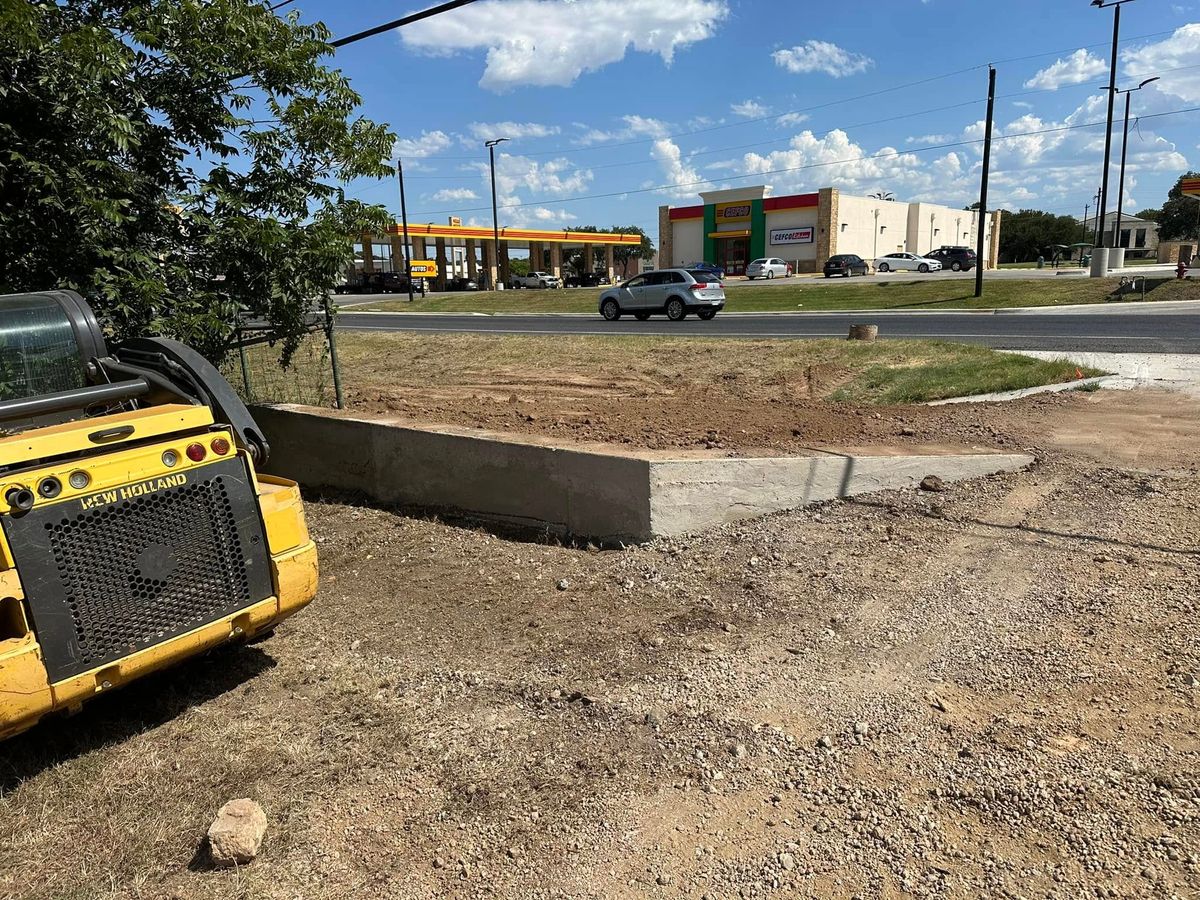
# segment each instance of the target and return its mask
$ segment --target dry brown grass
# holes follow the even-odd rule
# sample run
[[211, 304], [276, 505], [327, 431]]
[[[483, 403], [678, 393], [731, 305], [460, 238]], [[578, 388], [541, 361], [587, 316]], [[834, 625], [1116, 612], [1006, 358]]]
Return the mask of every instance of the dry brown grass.
[[[833, 340], [768, 340], [746, 341], [675, 339], [666, 341], [656, 337], [436, 335], [349, 333], [342, 337], [339, 346], [347, 383], [360, 390], [409, 386], [416, 387], [494, 384], [500, 390], [511, 380], [533, 377], [575, 383], [587, 380], [620, 380], [679, 386], [713, 385], [732, 380], [767, 381], [812, 370], [838, 374], [815, 396], [848, 401], [877, 400], [911, 402], [1065, 381], [1076, 377], [1076, 366], [1062, 362], [1043, 362], [971, 345], [932, 341], [897, 340], [868, 343]], [[904, 373], [905, 397], [893, 398], [879, 388], [891, 370]]]

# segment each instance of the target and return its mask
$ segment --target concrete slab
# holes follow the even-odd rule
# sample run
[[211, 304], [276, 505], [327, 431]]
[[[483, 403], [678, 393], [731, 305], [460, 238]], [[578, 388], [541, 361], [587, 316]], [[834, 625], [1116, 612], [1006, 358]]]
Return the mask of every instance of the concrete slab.
[[662, 453], [567, 448], [520, 437], [453, 429], [419, 428], [392, 420], [353, 417], [305, 407], [255, 407], [252, 412], [273, 446], [267, 471], [293, 477], [307, 487], [358, 491], [382, 503], [454, 512], [602, 541], [643, 541], [657, 535], [676, 535], [819, 501], [887, 489], [910, 487], [930, 473], [948, 482], [1022, 468], [1033, 461], [1029, 455], [983, 452], [950, 447], [912, 448], [876, 447], [813, 450], [806, 456], [757, 458], [664, 458]]
[[1113, 373], [1113, 377], [1103, 380], [1102, 386], [1110, 388], [1158, 387], [1200, 396], [1200, 354], [1130, 353], [1099, 353], [1083, 351], [1052, 351], [1018, 350], [1013, 352], [1042, 360], [1063, 360]]

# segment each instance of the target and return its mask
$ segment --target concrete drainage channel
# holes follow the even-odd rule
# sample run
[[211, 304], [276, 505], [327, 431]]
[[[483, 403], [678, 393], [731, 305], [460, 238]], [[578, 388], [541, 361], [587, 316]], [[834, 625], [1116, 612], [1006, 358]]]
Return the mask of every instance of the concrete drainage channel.
[[824, 500], [915, 485], [928, 474], [949, 482], [1020, 469], [1034, 461], [1030, 455], [963, 451], [958, 448], [929, 448], [920, 453], [882, 448], [813, 451], [808, 457], [670, 459], [654, 453], [621, 453], [567, 448], [509, 436], [454, 429], [416, 428], [385, 419], [353, 418], [303, 406], [255, 407], [254, 414], [273, 447], [268, 471], [294, 477], [307, 487], [357, 491], [381, 503], [446, 511], [600, 541], [643, 541], [659, 535], [675, 535]]

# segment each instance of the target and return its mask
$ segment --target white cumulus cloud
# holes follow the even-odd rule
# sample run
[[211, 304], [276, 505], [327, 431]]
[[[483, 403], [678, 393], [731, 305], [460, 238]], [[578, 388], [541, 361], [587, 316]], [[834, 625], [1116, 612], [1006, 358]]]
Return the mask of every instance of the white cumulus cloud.
[[1154, 90], [1180, 98], [1191, 103], [1200, 102], [1200, 70], [1194, 66], [1200, 58], [1200, 23], [1192, 23], [1179, 28], [1169, 37], [1162, 41], [1124, 52], [1122, 56], [1125, 65], [1124, 76], [1133, 82], [1159, 74], [1161, 79], [1154, 84]]
[[1079, 49], [1065, 59], [1059, 59], [1050, 66], [1039, 71], [1023, 84], [1026, 89], [1054, 90], [1067, 85], [1081, 84], [1108, 72], [1108, 65], [1106, 61], [1084, 49]]
[[634, 114], [622, 116], [622, 127], [610, 129], [590, 128], [583, 126], [586, 130], [578, 137], [576, 142], [582, 145], [588, 145], [629, 140], [641, 137], [663, 138], [671, 131], [667, 123], [657, 119]]
[[476, 200], [481, 198], [474, 190], [467, 188], [447, 188], [438, 191], [431, 196], [434, 201], [445, 202], [462, 202]]
[[752, 99], [748, 99], [739, 103], [731, 104], [730, 109], [736, 115], [746, 118], [760, 118], [766, 115], [769, 111], [768, 107]]
[[862, 73], [874, 65], [874, 61], [869, 57], [846, 50], [833, 43], [819, 40], [810, 40], [803, 44], [776, 51], [771, 55], [776, 64], [795, 74], [822, 72], [836, 78]]
[[393, 148], [393, 156], [404, 158], [420, 158], [440, 153], [450, 147], [453, 142], [452, 138], [444, 132], [439, 131], [423, 131], [419, 137], [409, 138], [401, 138], [395, 141]]
[[801, 124], [810, 118], [809, 114], [794, 112], [789, 112], [778, 117], [777, 124], [784, 127], [789, 127]]
[[410, 48], [436, 54], [486, 50], [486, 63], [480, 86], [500, 93], [523, 85], [568, 86], [583, 74], [622, 60], [628, 50], [657, 54], [669, 65], [677, 49], [713, 36], [718, 23], [728, 15], [727, 0], [673, 0], [668, 4], [655, 0], [483, 0], [455, 11], [418, 22], [401, 30], [400, 39]]
[[694, 197], [697, 192], [710, 188], [712, 184], [702, 178], [697, 169], [684, 159], [679, 146], [669, 138], [662, 138], [653, 143], [650, 156], [659, 163], [663, 177], [663, 184], [672, 185], [661, 192], [671, 196], [684, 198]]
[[560, 126], [528, 122], [503, 121], [494, 123], [478, 122], [472, 122], [467, 127], [471, 135], [480, 141], [489, 140], [499, 137], [506, 137], [510, 139], [527, 138], [543, 138], [559, 134], [561, 130]]

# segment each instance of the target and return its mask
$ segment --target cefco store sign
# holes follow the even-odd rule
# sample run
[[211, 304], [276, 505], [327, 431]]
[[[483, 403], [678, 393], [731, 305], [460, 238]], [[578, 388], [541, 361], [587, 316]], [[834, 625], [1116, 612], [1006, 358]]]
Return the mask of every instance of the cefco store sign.
[[746, 221], [751, 219], [752, 205], [747, 201], [736, 201], [716, 204], [715, 216], [717, 224], [733, 222]]
[[774, 229], [770, 231], [770, 241], [772, 245], [813, 243], [815, 230], [813, 226], [789, 229]]

